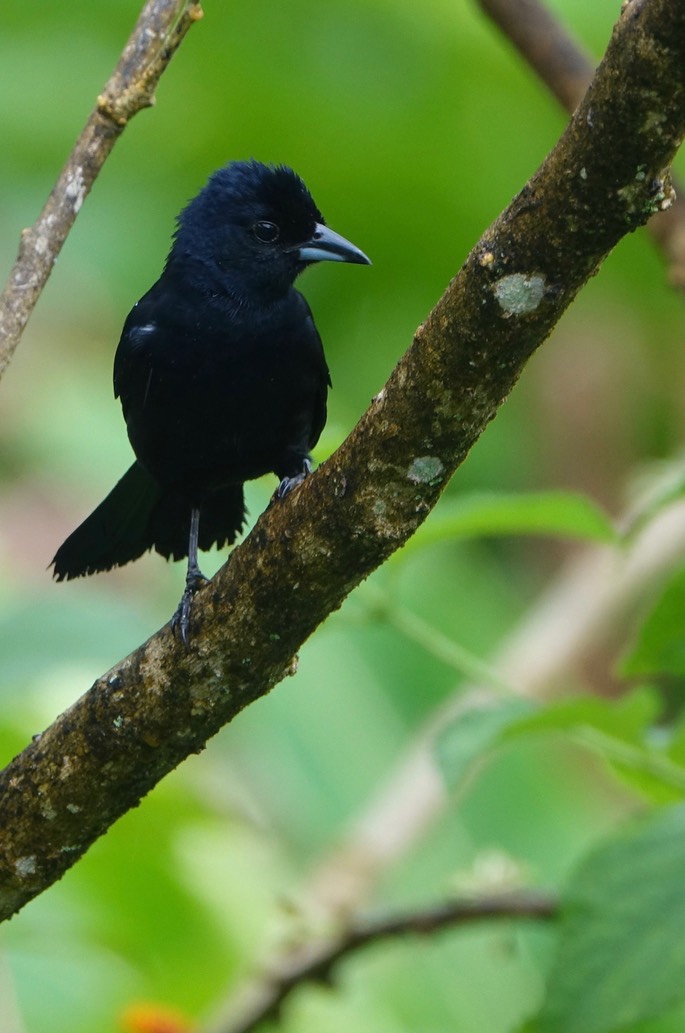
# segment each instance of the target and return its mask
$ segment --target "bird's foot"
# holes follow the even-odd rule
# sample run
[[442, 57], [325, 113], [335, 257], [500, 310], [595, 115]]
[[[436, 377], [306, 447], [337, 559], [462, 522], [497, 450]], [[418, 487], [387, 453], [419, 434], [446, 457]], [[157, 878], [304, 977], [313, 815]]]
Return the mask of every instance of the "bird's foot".
[[187, 574], [186, 581], [186, 586], [177, 609], [171, 620], [171, 629], [174, 637], [180, 637], [185, 649], [189, 650], [190, 612], [193, 599], [195, 595], [204, 585], [208, 583], [208, 579], [198, 569]]
[[282, 479], [275, 493], [275, 498], [279, 500], [285, 498], [291, 491], [302, 483], [312, 472], [312, 465], [310, 459], [304, 459], [302, 470], [296, 475], [292, 477], [286, 477]]

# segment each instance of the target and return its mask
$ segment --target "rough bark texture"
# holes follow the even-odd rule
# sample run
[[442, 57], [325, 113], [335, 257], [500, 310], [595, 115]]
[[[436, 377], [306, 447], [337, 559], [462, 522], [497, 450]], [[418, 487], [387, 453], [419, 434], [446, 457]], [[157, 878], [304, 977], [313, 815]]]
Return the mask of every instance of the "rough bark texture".
[[413, 533], [431, 509], [452, 474], [510, 390], [529, 357], [618, 240], [669, 201], [667, 168], [685, 131], [685, 5], [675, 0], [633, 0], [624, 10], [599, 71], [563, 137], [536, 174], [482, 238], [415, 337], [414, 342], [349, 438], [329, 461], [284, 502], [272, 506], [193, 605], [193, 646], [187, 654], [166, 627], [114, 668], [7, 767], [0, 779], [0, 916], [7, 917], [61, 875], [113, 821], [133, 805], [189, 753], [199, 750], [221, 726], [293, 670], [293, 657], [300, 645], [345, 596]]
[[74, 221], [102, 166], [128, 122], [139, 111], [154, 104], [154, 91], [160, 77], [190, 26], [203, 15], [200, 4], [187, 0], [148, 0], [112, 76], [108, 81], [36, 223], [22, 233], [18, 256], [0, 301], [0, 379], [4, 373]]

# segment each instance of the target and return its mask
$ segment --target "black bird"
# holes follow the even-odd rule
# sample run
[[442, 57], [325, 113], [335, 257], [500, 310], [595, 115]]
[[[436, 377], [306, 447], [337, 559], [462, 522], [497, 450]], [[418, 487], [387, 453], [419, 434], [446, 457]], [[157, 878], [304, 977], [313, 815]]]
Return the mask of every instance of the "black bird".
[[320, 338], [307, 302], [292, 284], [305, 267], [322, 259], [369, 265], [369, 259], [351, 243], [327, 227], [305, 184], [289, 167], [236, 161], [218, 170], [179, 215], [172, 245], [161, 277], [134, 307], [126, 319], [114, 362], [114, 390], [121, 403], [136, 461], [93, 513], [60, 546], [52, 563], [58, 582], [123, 565], [153, 548], [166, 558], [188, 558], [186, 588], [172, 623], [187, 647], [191, 599], [205, 580], [198, 566], [197, 551], [233, 542], [245, 523], [243, 482], [273, 471], [281, 481], [276, 494], [281, 499], [311, 472], [310, 454], [324, 426], [330, 378]]

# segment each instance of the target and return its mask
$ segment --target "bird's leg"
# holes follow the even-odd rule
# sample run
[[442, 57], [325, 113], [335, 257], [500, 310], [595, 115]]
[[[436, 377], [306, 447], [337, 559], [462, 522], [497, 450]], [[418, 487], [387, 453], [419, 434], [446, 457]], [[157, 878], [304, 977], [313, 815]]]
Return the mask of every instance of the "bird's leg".
[[190, 623], [190, 612], [192, 600], [196, 593], [207, 581], [199, 568], [197, 556], [198, 550], [199, 525], [200, 513], [199, 508], [193, 507], [191, 511], [188, 553], [188, 560], [185, 589], [178, 607], [171, 621], [171, 627], [174, 635], [179, 634], [185, 648], [189, 649], [189, 640], [188, 635]]
[[293, 476], [284, 476], [281, 480], [275, 494], [277, 499], [282, 499], [306, 479], [312, 471], [312, 464], [309, 457], [305, 456], [302, 460], [300, 471]]

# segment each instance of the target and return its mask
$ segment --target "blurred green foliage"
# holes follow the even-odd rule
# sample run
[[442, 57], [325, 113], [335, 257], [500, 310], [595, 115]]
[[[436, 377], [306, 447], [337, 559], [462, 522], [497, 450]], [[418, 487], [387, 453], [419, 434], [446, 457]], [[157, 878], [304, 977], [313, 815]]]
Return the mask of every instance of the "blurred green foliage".
[[664, 809], [597, 850], [583, 863], [569, 887], [566, 911], [562, 922], [559, 953], [549, 979], [549, 992], [536, 1029], [541, 1033], [606, 1033], [610, 1030], [633, 1029], [643, 1021], [672, 1022], [672, 1010], [683, 1004], [682, 988], [685, 977], [685, 944], [681, 933], [685, 919], [685, 898], [682, 893], [682, 873], [685, 860], [685, 808], [682, 804]]
[[[170, 617], [184, 574], [152, 555], [122, 572], [57, 587], [45, 569], [56, 547], [127, 467], [131, 453], [111, 386], [111, 363], [123, 317], [161, 269], [176, 213], [215, 167], [236, 156], [289, 163], [301, 173], [330, 224], [366, 250], [375, 264], [363, 277], [344, 267], [312, 269], [302, 280], [325, 342], [334, 384], [321, 459], [345, 436], [412, 339], [412, 334], [481, 233], [532, 173], [564, 127], [566, 117], [470, 0], [423, 0], [221, 4], [209, 2], [160, 83], [155, 108], [138, 116], [124, 133], [85, 204], [0, 391], [0, 744], [7, 759], [113, 663]], [[612, 537], [605, 513], [618, 514], [634, 471], [677, 454], [682, 440], [685, 313], [647, 236], [626, 239], [579, 298], [464, 465], [419, 540], [363, 586], [302, 651], [299, 674], [252, 707], [115, 827], [63, 881], [30, 906], [0, 933], [0, 1031], [114, 1033], [132, 1001], [178, 1006], [193, 1020], [209, 1015], [286, 929], [308, 871], [328, 852], [388, 773], [420, 723], [497, 649], [573, 546], [560, 539]], [[379, 882], [374, 908], [434, 900], [463, 885], [488, 886], [489, 871], [512, 865], [535, 885], [560, 886], [587, 849], [633, 812], [682, 791], [664, 772], [682, 769], [684, 732], [677, 726], [663, 758], [650, 737], [654, 712], [598, 702], [547, 717], [522, 717], [520, 706], [457, 729], [445, 762], [454, 795], [440, 823]], [[541, 1004], [554, 932], [499, 924], [450, 933], [421, 944], [382, 944], [343, 964], [336, 990], [309, 987], [294, 998], [282, 1017], [285, 1031], [509, 1031]], [[21, 228], [34, 220], [138, 14], [138, 0], [113, 4], [36, 0], [6, 7], [0, 39], [0, 268], [9, 272]], [[606, 0], [554, 4], [596, 56], [602, 52], [619, 8]], [[682, 636], [666, 650], [648, 629], [625, 673], [669, 676], [669, 691], [682, 691]], [[611, 694], [620, 689], [609, 653], [566, 679], [562, 689]], [[682, 574], [663, 605], [677, 639]], [[248, 488], [252, 516], [264, 507], [274, 484], [263, 482]]]

